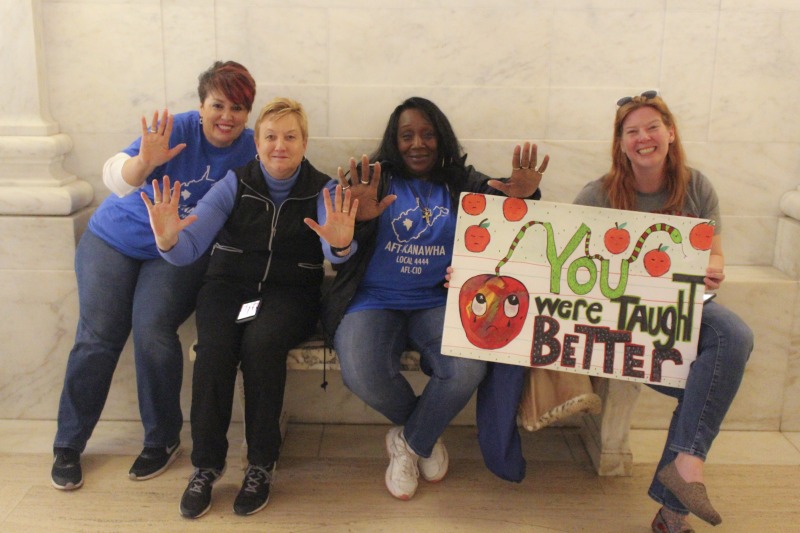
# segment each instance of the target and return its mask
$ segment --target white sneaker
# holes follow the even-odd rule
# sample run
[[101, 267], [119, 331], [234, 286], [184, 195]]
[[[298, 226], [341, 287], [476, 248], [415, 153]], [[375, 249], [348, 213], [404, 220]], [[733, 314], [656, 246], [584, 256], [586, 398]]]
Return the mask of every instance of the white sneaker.
[[393, 496], [401, 500], [411, 500], [417, 488], [419, 473], [417, 463], [419, 457], [408, 446], [402, 434], [403, 426], [390, 428], [385, 438], [386, 447], [390, 460], [385, 476], [386, 487]]
[[421, 476], [427, 481], [434, 483], [441, 481], [447, 475], [449, 464], [449, 456], [446, 447], [440, 437], [435, 444], [429, 458], [419, 457], [419, 468]]

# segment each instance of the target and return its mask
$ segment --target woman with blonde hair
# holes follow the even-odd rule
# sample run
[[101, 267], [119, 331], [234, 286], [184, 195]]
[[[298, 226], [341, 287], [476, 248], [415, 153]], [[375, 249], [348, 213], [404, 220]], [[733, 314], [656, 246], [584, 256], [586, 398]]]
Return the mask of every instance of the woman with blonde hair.
[[320, 212], [331, 208], [331, 196], [323, 187], [331, 178], [314, 168], [305, 157], [308, 135], [307, 117], [300, 103], [287, 98], [275, 98], [262, 108], [255, 125], [256, 159], [228, 174], [205, 196], [191, 217], [180, 219], [177, 210], [182, 184], [164, 179], [163, 190], [154, 182], [153, 202], [143, 193], [155, 239], [162, 256], [175, 265], [192, 264], [210, 245], [211, 255], [208, 270], [198, 296], [196, 317], [198, 337], [192, 387], [191, 428], [193, 447], [191, 460], [195, 469], [181, 498], [180, 511], [183, 517], [198, 518], [210, 510], [212, 486], [225, 472], [228, 438], [237, 369], [242, 371], [248, 466], [233, 509], [237, 515], [251, 515], [268, 504], [273, 473], [281, 445], [280, 421], [286, 377], [287, 351], [309, 337], [316, 329], [320, 306], [320, 288], [323, 278], [323, 254], [318, 235], [336, 247], [351, 236], [357, 204], [350, 210], [350, 194], [336, 189], [336, 203], [345, 209], [328, 213], [325, 224], [312, 230], [306, 221], [321, 219]]

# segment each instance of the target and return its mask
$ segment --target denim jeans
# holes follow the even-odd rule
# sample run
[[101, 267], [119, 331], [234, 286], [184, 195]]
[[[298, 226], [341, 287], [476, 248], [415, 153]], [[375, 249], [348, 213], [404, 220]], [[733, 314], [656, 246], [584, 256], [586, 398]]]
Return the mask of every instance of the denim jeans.
[[[404, 426], [404, 435], [412, 450], [422, 457], [429, 457], [436, 442], [452, 419], [460, 412], [470, 399], [486, 372], [486, 365], [483, 361], [447, 356], [441, 353], [445, 306], [435, 308], [409, 311], [391, 310], [364, 310], [346, 314], [335, 333], [334, 346], [339, 357], [345, 385], [367, 404], [385, 416], [394, 424]], [[430, 378], [419, 398], [400, 371], [400, 356], [408, 346], [421, 353], [421, 368]]]
[[[704, 304], [699, 337], [697, 358], [691, 365], [685, 389], [657, 386], [652, 386], [653, 389], [676, 398], [678, 403], [672, 417], [665, 446], [656, 472], [674, 460], [680, 452], [705, 459], [740, 385], [747, 361], [753, 348], [753, 332], [735, 313], [712, 301]], [[686, 507], [654, 477], [649, 490], [650, 497], [669, 509], [684, 514], [688, 513]]]
[[206, 257], [186, 267], [176, 267], [162, 259], [140, 260], [123, 255], [88, 230], [83, 234], [76, 251], [75, 267], [77, 278], [79, 302], [79, 319], [74, 345], [68, 357], [65, 379], [59, 406], [57, 431], [54, 447], [69, 447], [82, 453], [98, 421], [106, 401], [116, 366], [129, 334], [133, 331], [134, 354], [140, 415], [145, 429], [144, 447], [165, 447], [178, 439], [183, 420], [180, 404], [183, 364], [183, 353], [176, 329], [191, 315], [207, 264]]

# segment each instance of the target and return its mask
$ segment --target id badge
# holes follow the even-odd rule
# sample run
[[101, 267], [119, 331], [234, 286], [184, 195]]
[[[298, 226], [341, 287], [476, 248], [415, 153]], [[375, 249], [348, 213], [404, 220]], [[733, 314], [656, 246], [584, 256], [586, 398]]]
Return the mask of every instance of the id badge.
[[256, 300], [248, 301], [243, 304], [237, 316], [236, 323], [241, 323], [250, 321], [254, 319], [257, 315], [261, 305], [261, 298]]

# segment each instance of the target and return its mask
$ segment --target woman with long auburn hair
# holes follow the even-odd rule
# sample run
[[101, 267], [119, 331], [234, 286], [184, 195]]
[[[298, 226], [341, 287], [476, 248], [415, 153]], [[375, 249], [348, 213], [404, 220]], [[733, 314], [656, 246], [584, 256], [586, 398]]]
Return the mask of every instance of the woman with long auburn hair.
[[[652, 523], [652, 530], [657, 533], [693, 532], [685, 517], [690, 512], [715, 526], [723, 520], [711, 503], [704, 484], [704, 462], [742, 380], [746, 364], [753, 347], [753, 332], [736, 314], [714, 301], [708, 301], [703, 308], [696, 358], [690, 368], [685, 389], [657, 386], [651, 388], [677, 399], [677, 405], [672, 417], [664, 450], [648, 494], [661, 505]], [[717, 290], [725, 278], [721, 236], [722, 227], [718, 198], [710, 181], [699, 171], [687, 166], [675, 118], [657, 91], [647, 91], [638, 96], [624, 97], [618, 101], [612, 145], [612, 162], [610, 171], [602, 177], [587, 184], [577, 197], [574, 203], [591, 206], [696, 217], [715, 221], [705, 282], [706, 290]]]

